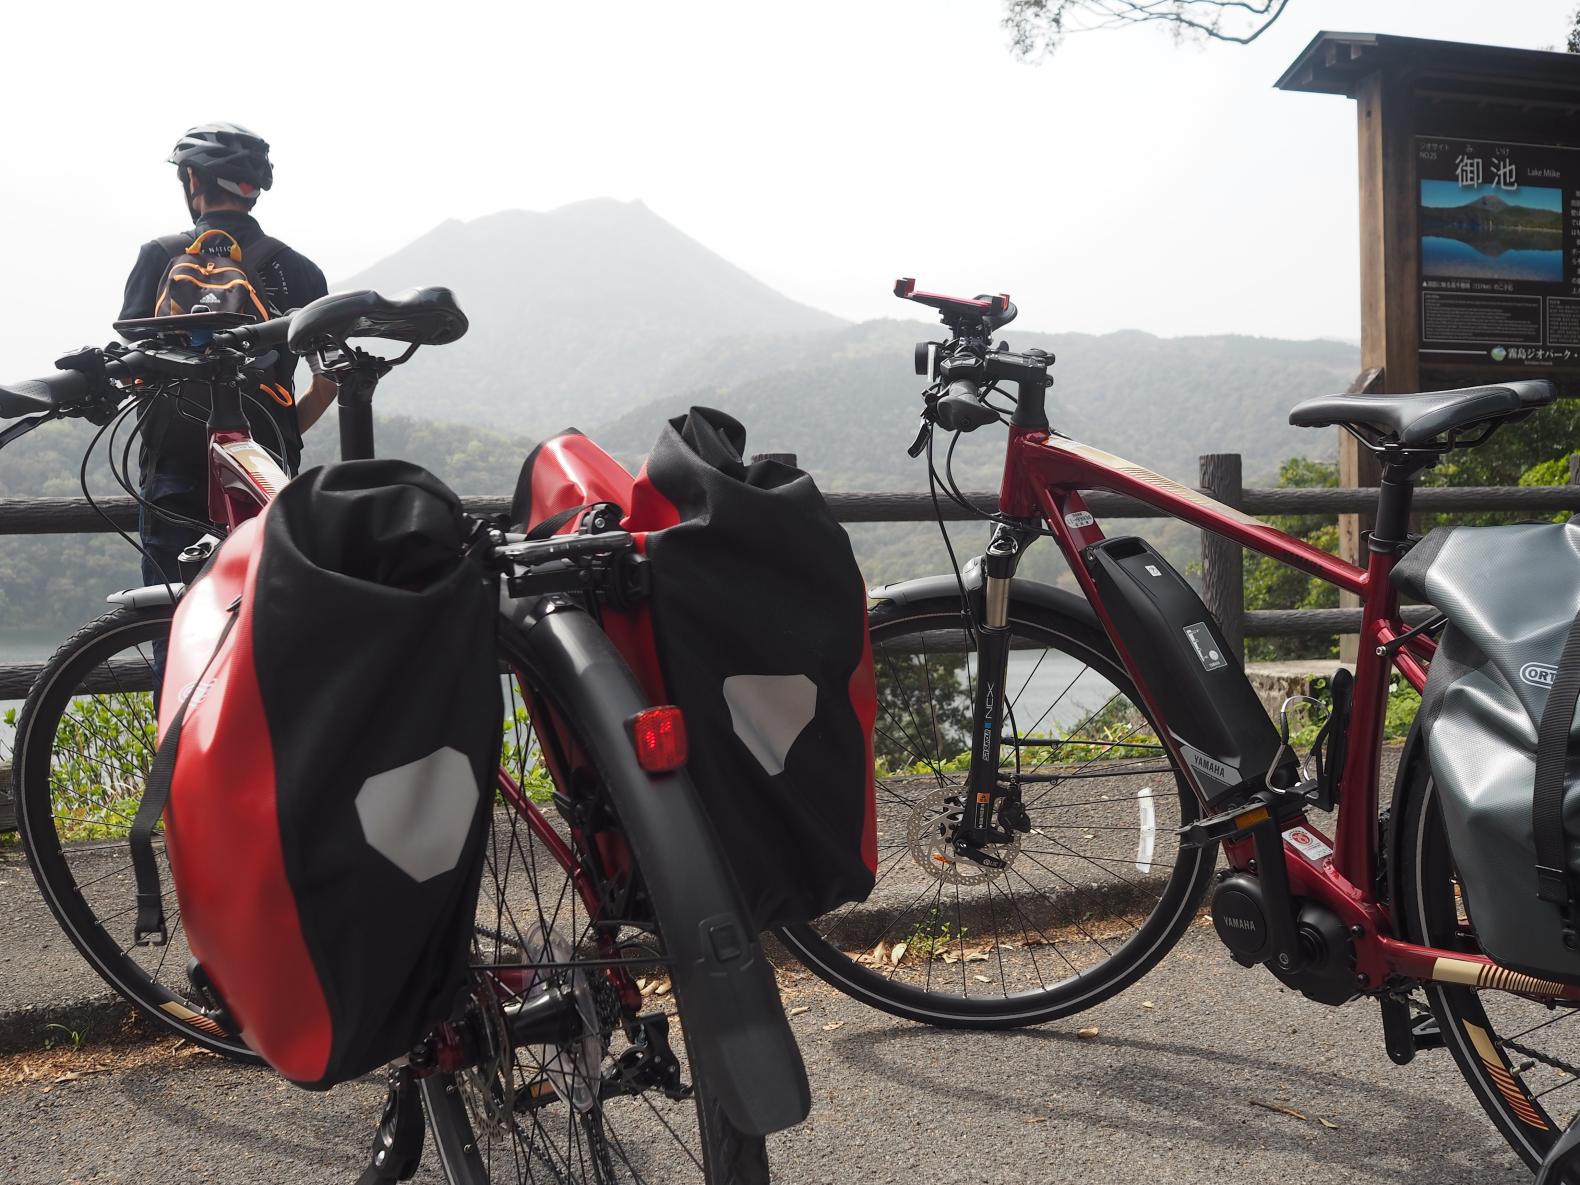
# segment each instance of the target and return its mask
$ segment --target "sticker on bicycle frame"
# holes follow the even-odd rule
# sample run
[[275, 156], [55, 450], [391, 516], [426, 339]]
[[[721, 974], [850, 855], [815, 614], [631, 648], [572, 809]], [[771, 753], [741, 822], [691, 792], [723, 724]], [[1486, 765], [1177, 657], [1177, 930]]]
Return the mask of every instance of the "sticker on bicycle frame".
[[1094, 525], [1095, 519], [1091, 513], [1083, 510], [1068, 513], [1064, 515], [1064, 522], [1070, 529], [1082, 529]]
[[1180, 740], [1180, 748], [1188, 764], [1199, 773], [1225, 788], [1231, 788], [1239, 784], [1240, 778], [1237, 769], [1220, 761]]
[[253, 441], [234, 441], [215, 446], [221, 454], [272, 498], [289, 480], [271, 456]]
[[1205, 622], [1201, 622], [1184, 627], [1184, 632], [1203, 668], [1208, 672], [1227, 666], [1227, 658], [1223, 655]]
[[1215, 500], [1198, 490], [1184, 485], [1108, 452], [1066, 437], [1052, 436], [1045, 442], [1044, 447], [1069, 453], [1093, 464], [1113, 470], [1134, 481], [1169, 494], [1198, 508], [1247, 526], [1262, 526], [1255, 518]]
[[1293, 848], [1309, 861], [1316, 864], [1333, 853], [1333, 848], [1317, 835], [1303, 827], [1297, 826], [1284, 831], [1284, 836]]

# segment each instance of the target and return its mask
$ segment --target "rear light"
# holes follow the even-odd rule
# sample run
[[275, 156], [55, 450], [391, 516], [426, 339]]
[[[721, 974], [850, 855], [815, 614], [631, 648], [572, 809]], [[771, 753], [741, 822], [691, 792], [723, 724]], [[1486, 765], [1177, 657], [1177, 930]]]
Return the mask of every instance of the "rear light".
[[687, 737], [683, 715], [679, 707], [668, 705], [646, 709], [631, 719], [634, 745], [639, 765], [646, 771], [652, 773], [672, 772], [686, 763], [688, 755]]

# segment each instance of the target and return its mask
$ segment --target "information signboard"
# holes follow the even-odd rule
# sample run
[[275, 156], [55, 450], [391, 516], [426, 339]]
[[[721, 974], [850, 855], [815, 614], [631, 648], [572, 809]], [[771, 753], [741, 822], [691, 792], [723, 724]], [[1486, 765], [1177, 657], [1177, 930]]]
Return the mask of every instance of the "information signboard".
[[1580, 370], [1580, 149], [1541, 144], [1420, 136], [1416, 137], [1420, 279], [1420, 356], [1422, 365]]

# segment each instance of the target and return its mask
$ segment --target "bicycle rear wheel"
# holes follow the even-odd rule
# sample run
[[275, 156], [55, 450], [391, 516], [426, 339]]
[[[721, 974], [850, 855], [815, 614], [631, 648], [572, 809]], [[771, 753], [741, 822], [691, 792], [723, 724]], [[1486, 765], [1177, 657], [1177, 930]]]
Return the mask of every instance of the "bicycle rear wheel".
[[876, 730], [878, 849], [877, 883], [868, 900], [779, 933], [807, 967], [841, 991], [892, 1014], [943, 1026], [998, 1028], [1042, 1022], [1092, 1007], [1135, 981], [1169, 950], [1195, 915], [1212, 873], [1215, 852], [1180, 848], [1176, 829], [1198, 817], [1197, 799], [1165, 748], [1103, 635], [1090, 626], [1037, 605], [1011, 601], [1008, 622], [1012, 637], [1001, 745], [1001, 780], [1019, 784], [1031, 830], [993, 851], [1005, 864], [1000, 870], [954, 858], [951, 843], [971, 758], [970, 731], [977, 658], [954, 599], [907, 605], [880, 602], [870, 617], [879, 706]]
[[[1533, 1170], [1560, 1134], [1580, 1113], [1580, 1008], [1564, 1001], [1440, 983], [1427, 983], [1424, 993], [1455, 1063], [1501, 1135]], [[1407, 941], [1444, 950], [1481, 953], [1473, 922], [1466, 910], [1437, 792], [1423, 758], [1404, 774], [1411, 779], [1403, 809], [1395, 809], [1394, 825], [1400, 827], [1396, 876], [1398, 926]]]
[[159, 605], [137, 609], [119, 608], [87, 624], [59, 647], [30, 691], [18, 720], [12, 767], [19, 831], [40, 892], [66, 934], [100, 976], [143, 1014], [186, 1039], [235, 1059], [259, 1060], [238, 1038], [228, 1037], [201, 1012], [186, 977], [189, 952], [163, 846], [162, 828], [155, 832], [154, 849], [169, 917], [170, 943], [161, 947], [139, 947], [131, 941], [136, 897], [128, 836], [157, 746], [154, 701], [154, 646], [167, 640], [175, 606]]
[[[474, 1065], [421, 1079], [423, 1095], [444, 1172], [457, 1185], [510, 1181], [754, 1185], [769, 1181], [764, 1140], [737, 1132], [719, 1105], [691, 1054], [682, 1022], [686, 1000], [668, 974], [669, 952], [648, 904], [642, 872], [626, 844], [593, 748], [511, 630], [502, 630], [501, 657], [508, 671], [505, 750], [474, 935], [472, 996], [467, 1015], [485, 1043]], [[510, 1017], [553, 991], [575, 1001], [569, 1021], [549, 1040], [513, 1041]]]

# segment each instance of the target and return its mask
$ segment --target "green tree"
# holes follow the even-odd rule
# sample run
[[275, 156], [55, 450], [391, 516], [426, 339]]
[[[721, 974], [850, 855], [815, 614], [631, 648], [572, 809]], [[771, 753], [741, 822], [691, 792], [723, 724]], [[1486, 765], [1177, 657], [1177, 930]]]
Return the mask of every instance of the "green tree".
[[960, 658], [915, 654], [906, 656], [875, 656], [878, 709], [874, 738], [875, 758], [888, 770], [900, 770], [919, 764], [945, 764], [968, 750], [973, 708]]
[[[1338, 607], [1338, 594], [1335, 586], [1304, 574], [1276, 560], [1247, 550], [1244, 554], [1245, 601], [1247, 609], [1313, 609]], [[1249, 638], [1246, 642], [1247, 661], [1265, 661], [1337, 655], [1336, 640], [1330, 635], [1300, 635], [1287, 637]], [[1338, 551], [1338, 528], [1331, 516], [1311, 515], [1271, 516], [1269, 524], [1332, 554]], [[1277, 484], [1281, 488], [1332, 488], [1338, 485], [1337, 465], [1298, 457], [1287, 460], [1281, 468]]]

